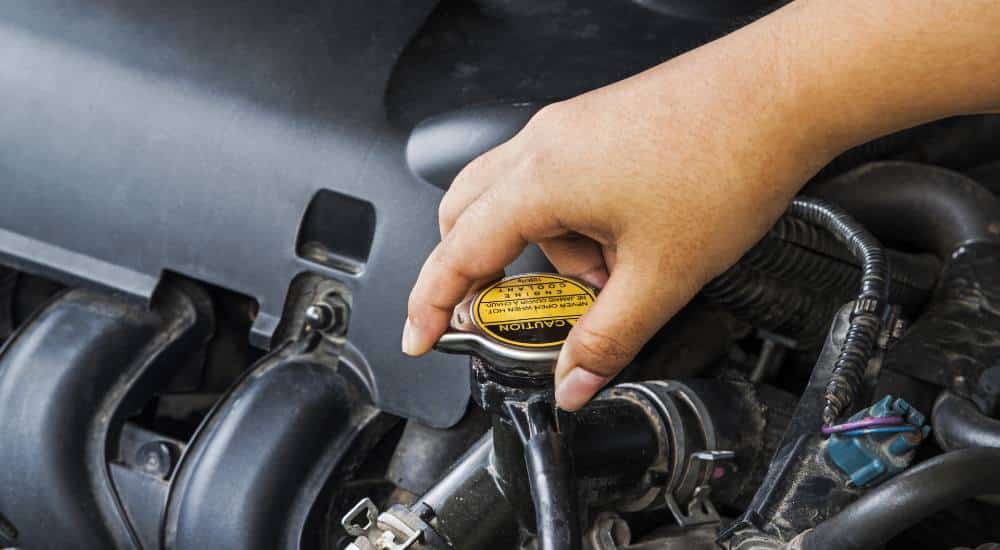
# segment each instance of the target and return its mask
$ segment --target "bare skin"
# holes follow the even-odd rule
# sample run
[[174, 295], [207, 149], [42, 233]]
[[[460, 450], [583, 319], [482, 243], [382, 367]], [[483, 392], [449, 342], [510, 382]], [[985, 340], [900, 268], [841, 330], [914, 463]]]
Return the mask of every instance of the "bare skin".
[[560, 407], [576, 411], [632, 359], [646, 341], [711, 279], [732, 264], [767, 231], [804, 183], [836, 155], [849, 148], [888, 133], [947, 116], [997, 111], [1000, 106], [1000, 3], [993, 0], [799, 0], [734, 33], [628, 79], [544, 108], [516, 137], [472, 162], [459, 175], [440, 205], [441, 242], [428, 258], [411, 293], [402, 349], [411, 356], [426, 353], [446, 329], [453, 307], [482, 283], [497, 276], [530, 243], [538, 243], [558, 270], [603, 287], [598, 300], [572, 330], [556, 365], [556, 397]]

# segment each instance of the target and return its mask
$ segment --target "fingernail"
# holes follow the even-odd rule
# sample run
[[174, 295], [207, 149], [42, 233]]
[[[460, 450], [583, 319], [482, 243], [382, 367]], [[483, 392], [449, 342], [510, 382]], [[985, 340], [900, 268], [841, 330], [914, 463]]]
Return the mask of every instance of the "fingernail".
[[401, 347], [403, 353], [412, 356], [417, 355], [417, 350], [419, 346], [419, 337], [416, 330], [413, 327], [408, 317], [404, 324], [402, 335], [402, 340]]
[[607, 271], [603, 268], [597, 268], [579, 275], [578, 278], [596, 288], [600, 289], [604, 287], [609, 278]]
[[568, 411], [575, 411], [579, 409], [608, 382], [610, 378], [592, 373], [580, 367], [575, 367], [558, 383], [555, 389], [555, 398], [559, 407]]

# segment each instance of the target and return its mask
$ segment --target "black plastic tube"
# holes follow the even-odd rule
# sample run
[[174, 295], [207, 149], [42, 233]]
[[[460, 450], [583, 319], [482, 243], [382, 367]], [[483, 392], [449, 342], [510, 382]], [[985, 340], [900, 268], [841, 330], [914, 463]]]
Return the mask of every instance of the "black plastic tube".
[[1000, 448], [1000, 420], [991, 418], [982, 413], [973, 402], [945, 390], [938, 398], [933, 408], [932, 421], [935, 437], [940, 446], [947, 450], [981, 447]]
[[808, 194], [837, 204], [891, 246], [932, 252], [945, 262], [961, 244], [980, 241], [997, 241], [1000, 236], [1000, 200], [972, 179], [951, 170], [909, 162], [877, 162], [862, 166], [837, 177], [810, 185], [806, 190]]
[[879, 548], [895, 536], [932, 514], [975, 496], [1000, 493], [1000, 449], [977, 448], [949, 452], [924, 462], [871, 491], [827, 521], [804, 534], [801, 547], [805, 550], [867, 550]]

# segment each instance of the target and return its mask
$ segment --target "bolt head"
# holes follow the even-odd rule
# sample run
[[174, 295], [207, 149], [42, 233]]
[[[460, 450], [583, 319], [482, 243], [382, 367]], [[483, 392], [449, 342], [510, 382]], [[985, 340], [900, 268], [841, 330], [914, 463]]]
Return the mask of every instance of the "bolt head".
[[141, 469], [148, 474], [164, 478], [170, 474], [173, 466], [173, 453], [170, 445], [162, 441], [160, 442], [152, 442], [142, 445], [137, 452], [136, 462]]
[[306, 323], [311, 329], [319, 331], [326, 330], [333, 322], [333, 313], [329, 307], [323, 304], [315, 304], [308, 307], [304, 314], [304, 319]]

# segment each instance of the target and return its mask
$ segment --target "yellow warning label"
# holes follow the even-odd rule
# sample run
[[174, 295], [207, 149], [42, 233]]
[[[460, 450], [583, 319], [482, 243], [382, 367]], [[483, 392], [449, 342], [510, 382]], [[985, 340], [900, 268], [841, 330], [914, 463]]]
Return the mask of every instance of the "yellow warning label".
[[475, 299], [472, 306], [474, 321], [487, 335], [498, 341], [524, 347], [545, 347], [559, 345], [565, 340], [571, 328], [596, 299], [596, 293], [584, 284], [569, 278], [551, 274], [527, 274], [505, 278], [482, 290]]

